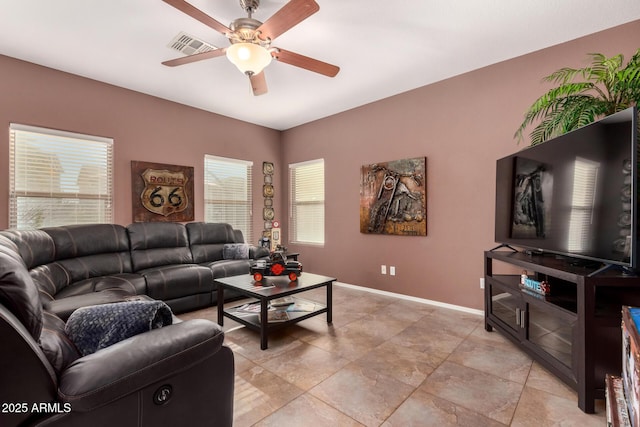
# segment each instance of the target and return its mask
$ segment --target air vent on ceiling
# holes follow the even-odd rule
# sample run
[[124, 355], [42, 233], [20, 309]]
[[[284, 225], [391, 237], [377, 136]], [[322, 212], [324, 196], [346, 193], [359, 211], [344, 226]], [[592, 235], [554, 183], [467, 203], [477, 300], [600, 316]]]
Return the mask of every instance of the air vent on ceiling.
[[217, 49], [217, 47], [210, 44], [202, 40], [200, 40], [181, 31], [167, 46], [168, 47], [179, 51], [187, 55], [191, 55]]

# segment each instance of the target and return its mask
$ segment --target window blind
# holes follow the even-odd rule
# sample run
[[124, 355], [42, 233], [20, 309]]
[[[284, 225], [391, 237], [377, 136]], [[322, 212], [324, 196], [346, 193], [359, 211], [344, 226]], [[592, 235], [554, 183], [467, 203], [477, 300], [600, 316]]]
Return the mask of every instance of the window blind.
[[293, 243], [324, 244], [324, 209], [325, 200], [324, 193], [324, 159], [320, 159], [301, 163], [290, 164], [290, 214], [289, 231], [290, 239]]
[[75, 224], [98, 223], [113, 223], [113, 139], [16, 124], [10, 124], [10, 179], [9, 227], [18, 229]]
[[252, 170], [253, 162], [209, 155], [205, 155], [204, 180], [204, 186], [205, 222], [219, 222], [231, 224], [234, 228], [242, 231], [246, 242], [253, 242], [252, 219]]

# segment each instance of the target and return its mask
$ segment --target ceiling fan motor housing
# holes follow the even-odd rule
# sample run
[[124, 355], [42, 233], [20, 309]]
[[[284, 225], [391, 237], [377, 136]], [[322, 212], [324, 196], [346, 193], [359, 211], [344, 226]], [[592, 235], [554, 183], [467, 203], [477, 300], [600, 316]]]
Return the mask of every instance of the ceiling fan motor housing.
[[259, 42], [256, 31], [263, 23], [252, 18], [238, 18], [231, 23], [229, 27], [232, 31], [232, 34], [229, 35], [229, 38], [232, 43], [243, 42]]

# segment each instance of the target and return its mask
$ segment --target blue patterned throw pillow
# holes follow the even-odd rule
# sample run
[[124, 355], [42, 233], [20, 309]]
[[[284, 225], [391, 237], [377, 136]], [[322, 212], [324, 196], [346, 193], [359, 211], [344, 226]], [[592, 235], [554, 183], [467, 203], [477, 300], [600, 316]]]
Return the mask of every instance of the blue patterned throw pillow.
[[249, 244], [243, 243], [234, 243], [232, 244], [225, 244], [223, 248], [223, 258], [228, 260], [241, 259], [249, 259]]
[[163, 301], [145, 301], [129, 301], [84, 307], [74, 311], [69, 318], [65, 326], [65, 332], [75, 345], [82, 356], [88, 355], [125, 339], [141, 333], [172, 324], [172, 311]]

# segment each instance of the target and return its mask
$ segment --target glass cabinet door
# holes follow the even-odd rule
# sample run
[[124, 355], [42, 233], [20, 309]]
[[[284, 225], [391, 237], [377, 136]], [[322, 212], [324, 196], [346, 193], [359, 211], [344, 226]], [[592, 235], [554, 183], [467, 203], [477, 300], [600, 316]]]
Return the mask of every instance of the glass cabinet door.
[[572, 369], [572, 346], [577, 317], [561, 313], [557, 309], [553, 310], [543, 305], [535, 304], [528, 304], [528, 341], [534, 344], [537, 348], [542, 350], [561, 362], [568, 368]]
[[521, 334], [521, 320], [524, 318], [521, 307], [521, 296], [494, 284], [489, 285], [490, 302], [491, 306], [489, 315], [496, 319], [500, 320], [504, 325], [508, 327], [517, 335]]

